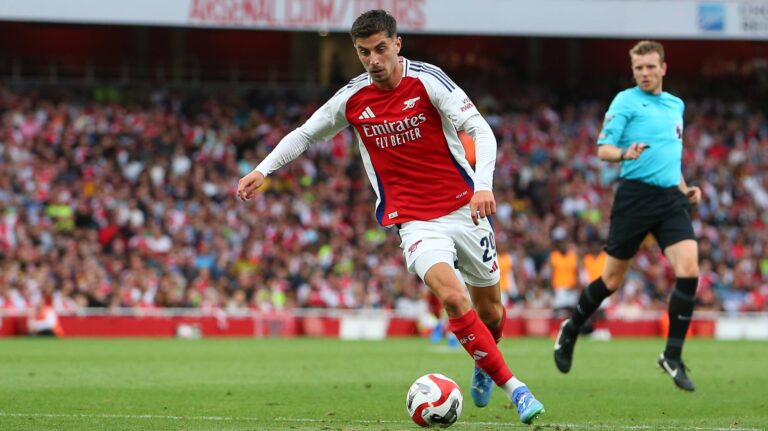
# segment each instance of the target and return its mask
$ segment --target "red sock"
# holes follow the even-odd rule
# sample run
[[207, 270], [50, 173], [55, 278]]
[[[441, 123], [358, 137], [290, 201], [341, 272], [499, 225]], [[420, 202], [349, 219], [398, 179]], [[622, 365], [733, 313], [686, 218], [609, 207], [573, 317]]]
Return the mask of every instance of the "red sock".
[[502, 355], [495, 342], [493, 337], [488, 329], [479, 318], [475, 310], [473, 309], [460, 317], [448, 319], [451, 331], [455, 334], [461, 344], [473, 358], [478, 366], [490, 376], [496, 384], [500, 386], [507, 382], [513, 375], [505, 363]]
[[492, 336], [497, 344], [501, 341], [503, 335], [503, 331], [506, 320], [506, 309], [502, 305], [502, 310], [501, 319], [499, 323], [496, 327], [492, 327], [488, 326], [489, 331], [490, 331]]

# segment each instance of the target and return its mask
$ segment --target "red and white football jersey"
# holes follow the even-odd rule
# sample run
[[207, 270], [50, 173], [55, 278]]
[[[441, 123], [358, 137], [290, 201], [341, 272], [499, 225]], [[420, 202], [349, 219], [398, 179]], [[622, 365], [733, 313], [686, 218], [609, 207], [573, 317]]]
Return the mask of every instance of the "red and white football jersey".
[[479, 113], [468, 97], [441, 69], [429, 64], [401, 59], [404, 73], [402, 80], [395, 89], [383, 90], [374, 85], [367, 73], [360, 75], [339, 91], [297, 130], [314, 140], [329, 139], [345, 127], [351, 125], [357, 138], [366, 173], [378, 197], [375, 211], [378, 221], [385, 226], [416, 220], [430, 220], [450, 213], [469, 202], [474, 192], [474, 171], [466, 160], [463, 147], [456, 133], [467, 119]]

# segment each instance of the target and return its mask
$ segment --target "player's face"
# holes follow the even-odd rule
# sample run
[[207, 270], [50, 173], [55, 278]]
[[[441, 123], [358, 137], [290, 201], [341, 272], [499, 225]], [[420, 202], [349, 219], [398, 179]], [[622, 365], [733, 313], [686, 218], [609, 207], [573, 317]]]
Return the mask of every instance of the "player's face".
[[357, 54], [362, 64], [371, 77], [375, 84], [381, 88], [394, 88], [399, 82], [403, 72], [400, 68], [398, 56], [401, 46], [401, 38], [396, 36], [389, 38], [385, 32], [380, 32], [365, 38], [357, 38], [354, 43]]
[[662, 89], [662, 79], [666, 73], [667, 67], [666, 63], [661, 63], [658, 52], [652, 52], [644, 55], [631, 55], [631, 61], [634, 78], [638, 86], [644, 91], [655, 94], [659, 94]]

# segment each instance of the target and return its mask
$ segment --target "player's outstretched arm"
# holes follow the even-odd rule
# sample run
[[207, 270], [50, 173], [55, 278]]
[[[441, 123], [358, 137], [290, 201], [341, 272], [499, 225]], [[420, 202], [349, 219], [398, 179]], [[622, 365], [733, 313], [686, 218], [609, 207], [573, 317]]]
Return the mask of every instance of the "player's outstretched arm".
[[288, 163], [296, 158], [306, 150], [312, 142], [313, 138], [304, 131], [303, 126], [286, 135], [273, 150], [252, 172], [241, 178], [238, 183], [237, 196], [241, 200], [246, 201], [252, 198], [257, 190], [263, 185], [266, 176]]
[[264, 184], [265, 177], [298, 157], [307, 150], [312, 143], [322, 139], [328, 139], [348, 125], [344, 117], [343, 102], [345, 100], [343, 91], [340, 91], [312, 115], [303, 125], [284, 136], [272, 151], [252, 172], [241, 178], [238, 184], [237, 195], [240, 199], [246, 201], [252, 198], [257, 190]]

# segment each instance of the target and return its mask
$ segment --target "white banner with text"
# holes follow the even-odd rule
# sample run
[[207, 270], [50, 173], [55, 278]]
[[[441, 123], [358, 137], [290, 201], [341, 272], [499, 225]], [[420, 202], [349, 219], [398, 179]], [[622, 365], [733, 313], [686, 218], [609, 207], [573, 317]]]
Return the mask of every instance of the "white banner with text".
[[400, 32], [434, 34], [476, 34], [581, 37], [768, 40], [768, 0], [733, 0], [711, 1], [672, 0], [476, 0], [469, 2], [465, 0], [132, 0], [0, 0], [0, 20], [48, 22], [260, 29], [290, 31], [346, 32], [355, 18], [364, 11], [380, 8], [387, 9], [397, 18]]

